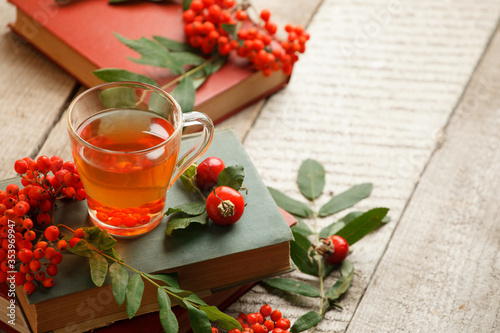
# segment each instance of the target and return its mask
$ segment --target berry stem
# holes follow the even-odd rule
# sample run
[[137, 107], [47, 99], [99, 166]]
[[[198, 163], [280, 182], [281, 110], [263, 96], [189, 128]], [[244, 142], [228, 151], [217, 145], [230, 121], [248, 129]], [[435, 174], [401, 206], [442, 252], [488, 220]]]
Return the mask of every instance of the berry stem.
[[73, 229], [63, 224], [58, 224], [57, 227], [60, 228], [62, 227], [65, 228], [73, 233], [75, 232]]
[[[316, 254], [318, 258], [317, 263], [318, 261], [318, 273], [320, 285], [320, 298], [319, 313], [323, 315], [324, 315], [323, 311], [324, 293], [324, 288], [323, 269], [322, 258], [320, 255]], [[320, 239], [318, 231], [318, 213], [316, 204], [316, 200], [313, 198], [312, 202], [313, 206], [314, 231], [314, 235], [316, 244], [320, 244]], [[315, 331], [315, 326], [311, 332], [311, 333]]]

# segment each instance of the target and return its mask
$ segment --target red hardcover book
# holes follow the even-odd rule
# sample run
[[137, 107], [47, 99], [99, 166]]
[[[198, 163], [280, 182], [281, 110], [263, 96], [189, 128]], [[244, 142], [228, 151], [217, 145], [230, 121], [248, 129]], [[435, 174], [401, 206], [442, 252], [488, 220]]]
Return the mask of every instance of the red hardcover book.
[[[120, 42], [113, 33], [117, 33], [129, 39], [137, 39], [143, 37], [161, 36], [179, 41], [185, 41], [182, 16], [182, 5], [174, 2], [161, 2], [133, 1], [118, 5], [109, 5], [107, 0], [73, 1], [63, 4], [58, 3], [54, 0], [39, 0], [35, 1], [17, 0], [7, 0], [17, 7], [17, 18], [10, 26], [13, 31], [46, 55], [85, 86], [90, 87], [102, 83], [92, 72], [97, 69], [106, 68], [119, 68], [152, 77], [162, 84], [172, 78], [168, 70], [134, 63], [127, 57], [138, 58], [138, 54]], [[195, 109], [208, 114], [214, 122], [218, 122], [256, 101], [269, 95], [285, 86], [289, 78], [280, 71], [274, 72], [270, 77], [266, 77], [260, 72], [254, 70], [245, 62], [239, 61], [233, 57], [216, 73], [212, 75], [196, 93]]]

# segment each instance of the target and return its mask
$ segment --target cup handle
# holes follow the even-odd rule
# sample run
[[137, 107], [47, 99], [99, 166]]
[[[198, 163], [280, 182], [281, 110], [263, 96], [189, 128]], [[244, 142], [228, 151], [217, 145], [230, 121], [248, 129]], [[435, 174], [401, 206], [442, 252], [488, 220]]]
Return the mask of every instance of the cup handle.
[[214, 126], [212, 121], [206, 114], [195, 111], [191, 112], [183, 113], [184, 123], [184, 127], [199, 125], [203, 125], [203, 130], [199, 139], [194, 146], [187, 151], [177, 162], [175, 171], [170, 182], [169, 189], [185, 170], [190, 166], [202, 155], [203, 155], [208, 148], [213, 138]]

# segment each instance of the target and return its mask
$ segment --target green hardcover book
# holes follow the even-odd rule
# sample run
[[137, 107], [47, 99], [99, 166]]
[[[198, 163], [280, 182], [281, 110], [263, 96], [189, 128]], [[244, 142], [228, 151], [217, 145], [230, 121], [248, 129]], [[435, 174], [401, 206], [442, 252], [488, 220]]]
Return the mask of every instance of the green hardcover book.
[[[248, 189], [248, 193], [244, 195], [246, 203], [245, 213], [237, 223], [229, 226], [219, 226], [210, 221], [205, 225], [194, 224], [185, 229], [174, 231], [170, 237], [165, 234], [169, 218], [165, 217], [162, 223], [150, 233], [135, 239], [119, 239], [115, 247], [127, 264], [144, 272], [177, 272], [181, 288], [196, 292], [202, 297], [217, 291], [259, 280], [291, 270], [289, 244], [293, 239], [288, 223], [272, 198], [241, 143], [233, 131], [228, 129], [216, 131], [213, 141], [205, 156], [217, 156], [224, 159], [226, 166], [241, 164], [245, 170], [244, 184]], [[91, 282], [88, 259], [72, 255], [65, 255], [56, 278], [56, 285], [50, 289], [41, 288], [28, 298], [18, 289], [18, 298], [33, 331], [38, 332], [54, 331], [58, 332], [83, 331], [126, 318], [125, 304], [120, 307], [114, 301], [109, 283], [99, 289]], [[92, 225], [88, 217], [86, 202], [71, 202], [57, 205], [55, 218], [57, 223], [63, 223], [74, 228]], [[196, 194], [187, 193], [179, 180], [172, 186], [167, 195], [167, 207], [200, 200]], [[156, 289], [147, 282], [139, 314], [157, 311]], [[196, 136], [187, 136], [180, 147], [192, 147]], [[11, 178], [0, 183], [0, 189], [13, 182]]]

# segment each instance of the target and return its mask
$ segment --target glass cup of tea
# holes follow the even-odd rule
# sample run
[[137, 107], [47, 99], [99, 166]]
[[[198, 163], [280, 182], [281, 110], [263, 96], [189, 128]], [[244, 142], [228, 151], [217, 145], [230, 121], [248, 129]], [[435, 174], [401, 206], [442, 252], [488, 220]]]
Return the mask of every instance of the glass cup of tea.
[[[205, 114], [195, 111], [183, 113], [178, 103], [166, 92], [154, 86], [137, 82], [115, 82], [104, 84], [88, 89], [73, 100], [68, 109], [68, 125], [74, 161], [87, 194], [89, 216], [93, 223], [114, 236], [125, 237], [135, 237], [150, 231], [159, 224], [164, 214], [167, 190], [187, 168], [205, 152], [211, 142], [213, 134], [213, 123]], [[178, 158], [183, 128], [189, 126], [201, 126], [202, 132], [198, 141], [182, 157]]]

